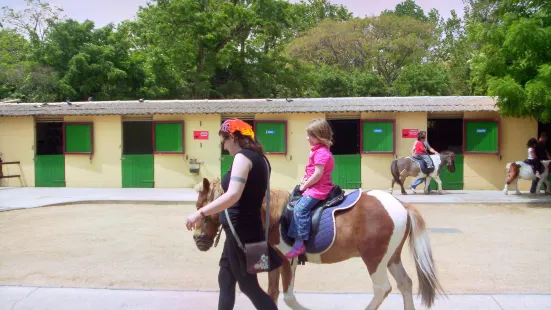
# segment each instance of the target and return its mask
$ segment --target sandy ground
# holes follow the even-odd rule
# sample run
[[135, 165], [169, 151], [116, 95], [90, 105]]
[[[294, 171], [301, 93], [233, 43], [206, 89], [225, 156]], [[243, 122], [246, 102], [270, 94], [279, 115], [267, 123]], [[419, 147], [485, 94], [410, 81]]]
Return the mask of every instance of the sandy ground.
[[[101, 288], [105, 287], [126, 288], [217, 290], [217, 274], [221, 245], [206, 252], [199, 252], [193, 243], [192, 234], [186, 230], [183, 223], [193, 207], [184, 206], [130, 205], [75, 205], [0, 212], [0, 284], [9, 285], [53, 286]], [[440, 281], [448, 293], [520, 292], [524, 293], [551, 292], [551, 248], [551, 206], [537, 205], [524, 206], [520, 205], [418, 205], [430, 228], [458, 228], [460, 233], [445, 233], [434, 231], [429, 233]], [[299, 291], [344, 292], [372, 292], [371, 280], [361, 259], [352, 260], [332, 265], [313, 265], [299, 266], [295, 289]], [[403, 256], [406, 268], [416, 287], [417, 279], [409, 251], [405, 249]], [[266, 287], [267, 277], [264, 273], [259, 278], [262, 286]], [[396, 288], [395, 282], [391, 279], [392, 286]]]

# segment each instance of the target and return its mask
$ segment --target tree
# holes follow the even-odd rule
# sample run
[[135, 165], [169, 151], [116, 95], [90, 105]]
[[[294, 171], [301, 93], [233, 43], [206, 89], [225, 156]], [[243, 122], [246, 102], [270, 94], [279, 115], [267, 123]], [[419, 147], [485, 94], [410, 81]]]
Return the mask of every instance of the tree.
[[48, 3], [41, 0], [25, 0], [27, 8], [21, 12], [18, 12], [6, 6], [2, 7], [2, 13], [0, 17], [1, 22], [0, 26], [14, 29], [19, 33], [28, 36], [33, 44], [43, 40], [49, 27], [59, 19], [59, 15], [63, 10], [57, 6], [52, 6]]
[[399, 96], [445, 96], [450, 95], [451, 91], [447, 72], [443, 65], [436, 63], [427, 62], [420, 64], [415, 64], [404, 67], [400, 75], [393, 86], [394, 93]]
[[409, 64], [418, 63], [427, 56], [429, 47], [433, 45], [436, 39], [434, 35], [434, 24], [422, 22], [407, 16], [397, 16], [393, 14], [387, 14], [377, 17], [361, 19], [357, 18], [345, 22], [327, 21], [312, 29], [291, 44], [288, 51], [290, 56], [298, 58], [316, 65], [333, 65], [345, 70], [355, 68], [376, 72], [384, 81], [387, 87], [391, 87], [394, 82], [398, 77], [403, 67]]
[[501, 113], [507, 116], [531, 116], [542, 122], [551, 122], [551, 48], [551, 8], [548, 1], [540, 0], [507, 0], [501, 1], [489, 0], [471, 1], [472, 8], [484, 8], [476, 12], [467, 25], [470, 39], [480, 47], [471, 62], [472, 75], [471, 80], [475, 88], [475, 94], [486, 94], [497, 97], [497, 103]]

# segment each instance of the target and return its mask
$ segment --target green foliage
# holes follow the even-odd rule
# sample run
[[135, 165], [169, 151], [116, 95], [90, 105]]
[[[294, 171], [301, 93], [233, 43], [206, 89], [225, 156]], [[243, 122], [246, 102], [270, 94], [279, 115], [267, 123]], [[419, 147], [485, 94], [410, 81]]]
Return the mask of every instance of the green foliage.
[[548, 90], [550, 85], [551, 47], [551, 6], [544, 1], [511, 0], [501, 1], [486, 0], [473, 3], [473, 7], [483, 13], [473, 14], [467, 26], [469, 31], [469, 39], [480, 47], [471, 61], [471, 80], [476, 94], [486, 94], [498, 97], [498, 105], [502, 114], [512, 116], [531, 116], [543, 122], [551, 122], [551, 94]]

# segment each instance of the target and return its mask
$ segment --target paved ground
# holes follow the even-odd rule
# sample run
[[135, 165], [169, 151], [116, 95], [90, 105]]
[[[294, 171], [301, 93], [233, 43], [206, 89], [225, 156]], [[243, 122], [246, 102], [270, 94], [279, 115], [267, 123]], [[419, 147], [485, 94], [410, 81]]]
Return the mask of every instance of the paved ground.
[[[12, 287], [0, 287], [0, 310], [16, 310], [31, 309], [35, 310], [50, 309], [63, 310], [146, 309], [180, 310], [185, 309], [217, 309], [218, 292], [168, 291], [116, 290], [60, 288]], [[525, 309], [536, 310], [551, 309], [551, 295], [521, 295], [495, 294], [493, 295], [451, 295], [446, 299], [438, 300], [432, 310], [512, 310]], [[337, 294], [297, 293], [297, 298], [305, 307], [318, 310], [356, 310], [365, 309], [373, 295], [367, 294]], [[403, 309], [401, 295], [391, 294], [386, 298], [379, 310], [390, 310]], [[255, 309], [248, 299], [239, 292], [236, 300], [235, 309], [250, 310]], [[281, 296], [278, 305], [278, 309], [289, 309], [284, 303]], [[415, 302], [417, 310], [427, 309], [421, 306], [417, 298]]]
[[[73, 189], [3, 188], [0, 192], [0, 210], [14, 210], [0, 213], [0, 309], [215, 309], [217, 301], [217, 266], [221, 247], [199, 253], [190, 234], [183, 226], [185, 218], [193, 209], [195, 194], [189, 189]], [[455, 191], [439, 195], [395, 195], [402, 200], [416, 203], [427, 221], [440, 280], [448, 293], [452, 294], [449, 300], [438, 300], [435, 309], [551, 309], [551, 249], [545, 245], [551, 238], [551, 196], [535, 197], [531, 195], [507, 196], [500, 192]], [[364, 309], [371, 297], [371, 281], [360, 258], [333, 265], [308, 265], [299, 267], [295, 288], [300, 302], [313, 309]], [[400, 309], [402, 305], [400, 295], [391, 294], [380, 309]], [[405, 250], [403, 256], [406, 269], [413, 280], [415, 292], [417, 280], [409, 252]], [[239, 293], [235, 309], [253, 309], [248, 299]], [[80, 204], [35, 208], [40, 206], [71, 202]], [[266, 275], [261, 275], [260, 284], [266, 288]], [[103, 204], [84, 204], [95, 199]], [[280, 309], [288, 309], [280, 299]], [[148, 205], [159, 199], [163, 204]], [[135, 200], [138, 204], [124, 204]]]
[[[0, 188], [0, 211], [20, 209], [72, 203], [115, 203], [119, 202], [180, 204], [192, 204], [196, 201], [197, 195], [191, 188], [170, 189], [160, 188], [153, 189], [119, 188], [34, 188], [30, 187], [22, 188]], [[409, 195], [401, 195], [399, 190], [395, 190], [393, 194], [403, 201], [415, 203], [501, 203], [509, 204], [516, 203], [551, 203], [551, 195], [533, 195], [525, 191], [521, 196], [511, 194], [505, 195], [500, 191], [446, 191], [441, 195], [434, 191], [429, 195], [422, 194], [422, 185], [416, 195], [408, 191]]]
[[[128, 205], [90, 205], [60, 206], [0, 212], [0, 285], [55, 286], [98, 288], [197, 290], [217, 290], [217, 266], [222, 246], [201, 253], [194, 244], [191, 233], [184, 228], [185, 217], [194, 209], [190, 206]], [[444, 287], [449, 293], [551, 293], [551, 248], [547, 246], [551, 236], [551, 209], [549, 205], [503, 205], [417, 204], [430, 230], [431, 243], [439, 276]], [[340, 264], [299, 266], [295, 288], [299, 291], [326, 292], [350, 292], [363, 293], [372, 292], [371, 282], [361, 258], [354, 258]], [[410, 254], [406, 247], [403, 256], [405, 267], [413, 280], [415, 290], [417, 281]], [[261, 275], [260, 284], [266, 286], [268, 276]]]

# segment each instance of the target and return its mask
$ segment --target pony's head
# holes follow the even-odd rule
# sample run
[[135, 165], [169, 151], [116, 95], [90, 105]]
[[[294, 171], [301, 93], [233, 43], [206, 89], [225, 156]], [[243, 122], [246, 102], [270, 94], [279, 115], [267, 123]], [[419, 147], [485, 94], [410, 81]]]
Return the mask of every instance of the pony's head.
[[451, 151], [444, 151], [440, 153], [441, 157], [442, 163], [444, 163], [450, 172], [453, 173], [455, 172], [455, 153]]
[[[219, 213], [216, 213], [203, 218], [195, 225], [193, 237], [197, 247], [201, 251], [206, 251], [210, 249], [214, 243], [215, 239], [219, 233], [220, 224]], [[203, 181], [197, 184], [194, 189], [198, 194], [198, 198], [196, 203], [196, 207], [198, 210], [223, 194], [223, 190], [220, 184], [220, 180], [217, 178], [210, 182], [207, 178], [203, 178]]]

